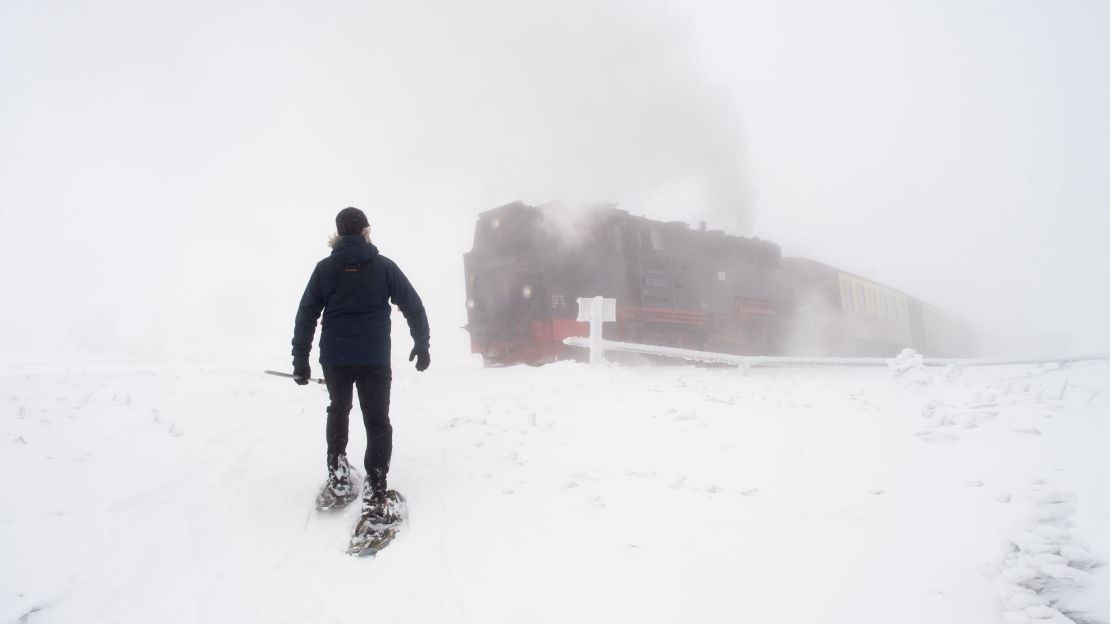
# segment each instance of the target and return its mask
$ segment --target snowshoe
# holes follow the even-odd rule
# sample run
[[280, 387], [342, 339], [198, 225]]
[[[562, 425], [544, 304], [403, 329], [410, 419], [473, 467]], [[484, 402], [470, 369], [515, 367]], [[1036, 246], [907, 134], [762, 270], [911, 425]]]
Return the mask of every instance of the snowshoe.
[[392, 542], [407, 520], [408, 515], [407, 504], [404, 497], [396, 490], [388, 490], [384, 496], [364, 499], [364, 506], [362, 514], [354, 530], [347, 553], [353, 556], [374, 556]]
[[329, 467], [328, 480], [322, 488], [316, 499], [316, 507], [318, 511], [326, 511], [340, 509], [346, 506], [358, 497], [360, 477], [356, 469], [350, 466], [345, 455], [339, 455], [334, 468]]

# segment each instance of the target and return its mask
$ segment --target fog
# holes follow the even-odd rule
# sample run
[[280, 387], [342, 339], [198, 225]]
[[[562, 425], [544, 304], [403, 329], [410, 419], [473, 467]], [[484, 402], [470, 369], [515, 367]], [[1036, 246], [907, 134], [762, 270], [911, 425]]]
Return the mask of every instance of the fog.
[[[857, 3], [593, 2], [239, 3], [45, 2], [10, 0], [0, 5], [0, 271], [5, 296], [0, 318], [0, 359], [19, 362], [76, 358], [287, 357], [295, 307], [315, 261], [327, 254], [336, 211], [358, 205], [370, 217], [375, 244], [407, 273], [428, 307], [434, 354], [467, 352], [462, 265], [478, 212], [512, 201], [610, 202], [653, 219], [706, 220], [711, 227], [777, 241], [787, 254], [811, 257], [889, 284], [984, 325], [1017, 333], [1067, 335], [1069, 351], [1110, 350], [1110, 254], [1104, 241], [1110, 231], [1110, 41], [1110, 6], [1098, 3]], [[395, 352], [408, 342], [402, 319], [395, 316]]]

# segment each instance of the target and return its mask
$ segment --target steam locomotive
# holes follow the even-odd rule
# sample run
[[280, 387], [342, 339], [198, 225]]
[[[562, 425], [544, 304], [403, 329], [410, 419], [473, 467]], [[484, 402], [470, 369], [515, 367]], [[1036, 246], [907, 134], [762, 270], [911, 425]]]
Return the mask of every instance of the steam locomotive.
[[617, 299], [617, 322], [604, 325], [605, 339], [735, 354], [774, 355], [890, 356], [907, 346], [934, 357], [970, 356], [971, 344], [968, 323], [897, 290], [810, 259], [783, 257], [778, 244], [675, 222], [653, 221], [607, 204], [581, 205], [554, 203], [536, 206], [515, 202], [479, 214], [472, 250], [464, 255], [469, 334], [473, 352], [481, 354], [486, 365], [540, 364], [566, 358], [581, 358], [581, 351], [563, 344], [563, 338], [587, 335], [587, 325], [577, 321], [577, 298], [601, 295]]

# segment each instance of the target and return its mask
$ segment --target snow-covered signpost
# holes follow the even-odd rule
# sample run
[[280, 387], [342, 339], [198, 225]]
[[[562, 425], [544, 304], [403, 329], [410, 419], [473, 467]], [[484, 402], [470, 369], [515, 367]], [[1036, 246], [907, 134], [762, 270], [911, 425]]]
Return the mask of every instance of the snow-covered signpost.
[[577, 319], [580, 322], [586, 322], [590, 323], [589, 336], [589, 361], [591, 365], [601, 364], [604, 360], [603, 353], [602, 332], [603, 322], [616, 322], [616, 299], [598, 296], [590, 298], [577, 298], [579, 307]]

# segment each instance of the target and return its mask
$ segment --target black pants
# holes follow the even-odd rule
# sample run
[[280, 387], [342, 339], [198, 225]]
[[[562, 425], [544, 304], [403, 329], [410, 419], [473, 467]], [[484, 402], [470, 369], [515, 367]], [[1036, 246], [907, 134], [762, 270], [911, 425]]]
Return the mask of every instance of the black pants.
[[358, 395], [367, 437], [364, 465], [368, 475], [375, 469], [382, 469], [382, 475], [388, 472], [392, 450], [392, 428], [389, 418], [390, 389], [392, 376], [390, 366], [349, 365], [323, 366], [326, 384], [330, 397], [330, 404], [327, 410], [326, 436], [329, 467], [334, 468], [337, 456], [346, 452], [349, 432], [349, 415], [352, 408], [353, 388], [357, 388]]

